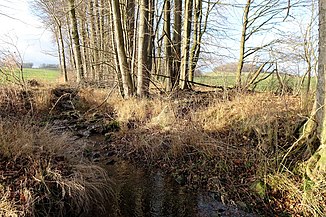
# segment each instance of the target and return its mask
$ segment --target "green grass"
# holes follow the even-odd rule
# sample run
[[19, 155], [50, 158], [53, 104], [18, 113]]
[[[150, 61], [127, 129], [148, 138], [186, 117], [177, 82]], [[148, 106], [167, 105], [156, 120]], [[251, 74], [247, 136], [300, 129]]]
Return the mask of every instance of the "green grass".
[[[236, 77], [235, 73], [219, 72], [214, 72], [201, 76], [196, 76], [195, 78], [195, 82], [211, 85], [215, 86], [232, 87], [235, 85]], [[265, 80], [262, 81], [258, 83], [255, 89], [255, 90], [262, 91], [276, 91], [280, 89], [280, 85], [278, 80], [276, 74], [272, 75]], [[281, 75], [282, 78], [285, 84], [289, 86], [292, 90], [298, 90], [299, 85], [301, 81], [302, 77], [300, 76]], [[311, 87], [313, 90], [316, 86], [316, 80], [314, 76], [311, 80]], [[242, 77], [242, 83], [246, 83], [248, 78], [248, 74], [244, 73]], [[266, 74], [262, 74], [258, 77], [257, 81], [258, 80], [266, 76]], [[306, 88], [307, 84], [306, 78], [303, 87]]]
[[[54, 83], [58, 81], [60, 77], [60, 71], [56, 69], [38, 69], [27, 68], [23, 69], [23, 77], [25, 81], [26, 81], [34, 79], [40, 82], [47, 83]], [[0, 73], [0, 83], [6, 83], [12, 81], [16, 83], [21, 83], [20, 78], [21, 80], [20, 73], [17, 73], [19, 72], [13, 74], [9, 71], [6, 75], [2, 73]]]
[[60, 71], [56, 69], [33, 69], [27, 68], [23, 70], [24, 74], [24, 78], [25, 80], [29, 80], [33, 79], [45, 82], [57, 82], [60, 77]]

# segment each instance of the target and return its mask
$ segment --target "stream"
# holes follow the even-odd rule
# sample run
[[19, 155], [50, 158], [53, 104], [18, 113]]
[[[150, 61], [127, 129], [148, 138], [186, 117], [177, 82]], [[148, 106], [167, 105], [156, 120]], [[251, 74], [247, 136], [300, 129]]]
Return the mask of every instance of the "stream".
[[[218, 200], [218, 196], [214, 193], [210, 192], [193, 192], [186, 189], [186, 187], [179, 184], [168, 175], [166, 175], [159, 171], [151, 172], [141, 169], [126, 161], [120, 159], [116, 160], [111, 160], [101, 167], [106, 169], [110, 177], [110, 184], [114, 192], [113, 197], [108, 198], [104, 207], [104, 211], [100, 212], [100, 206], [96, 207], [92, 213], [84, 213], [80, 216], [87, 217], [178, 217], [256, 217], [258, 215], [241, 210], [234, 206], [227, 206]], [[81, 131], [73, 130], [77, 136], [71, 137], [71, 141], [80, 141], [80, 147], [84, 144], [91, 144], [95, 147], [104, 142], [104, 136], [91, 136], [96, 126], [88, 126], [86, 131], [83, 127]], [[65, 132], [68, 128], [66, 122], [58, 120], [53, 124], [53, 130], [57, 132]], [[92, 158], [98, 158], [102, 154], [94, 154]], [[74, 126], [69, 126], [69, 130], [77, 128]]]
[[185, 187], [178, 184], [158, 171], [154, 173], [149, 173], [139, 169], [127, 162], [123, 161], [115, 164], [106, 166], [108, 171], [114, 184], [115, 198], [115, 203], [106, 206], [104, 213], [97, 215], [90, 215], [88, 216], [110, 217], [140, 217], [144, 216], [159, 217], [186, 217], [190, 216], [205, 217], [231, 216], [234, 217], [253, 217], [257, 215], [244, 212], [235, 207], [227, 207], [217, 200], [214, 193], [196, 193], [187, 191]]

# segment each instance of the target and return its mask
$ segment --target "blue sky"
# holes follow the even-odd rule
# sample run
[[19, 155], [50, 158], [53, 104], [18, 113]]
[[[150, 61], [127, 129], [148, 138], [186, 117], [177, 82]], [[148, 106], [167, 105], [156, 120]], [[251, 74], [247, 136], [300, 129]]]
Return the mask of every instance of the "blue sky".
[[0, 0], [0, 21], [1, 25], [0, 32], [0, 49], [11, 49], [6, 45], [4, 45], [6, 41], [12, 40], [19, 50], [23, 58], [24, 62], [33, 62], [35, 66], [37, 66], [43, 63], [57, 63], [58, 61], [56, 55], [56, 49], [54, 45], [52, 37], [50, 32], [45, 29], [40, 21], [32, 12], [28, 4], [28, 0]]

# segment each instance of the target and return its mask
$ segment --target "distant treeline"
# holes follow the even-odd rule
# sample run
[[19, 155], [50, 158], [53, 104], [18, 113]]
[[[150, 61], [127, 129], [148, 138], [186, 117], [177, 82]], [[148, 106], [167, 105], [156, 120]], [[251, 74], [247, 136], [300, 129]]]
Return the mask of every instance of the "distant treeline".
[[[59, 67], [59, 65], [57, 64], [44, 64], [46, 63], [42, 64], [37, 68], [46, 69], [58, 69]], [[34, 64], [32, 63], [23, 63], [23, 68], [33, 68]]]
[[59, 65], [57, 64], [42, 64], [38, 67], [40, 68], [47, 69], [58, 69], [59, 67]]
[[23, 68], [33, 68], [34, 64], [32, 63], [23, 63]]
[[[237, 71], [238, 63], [236, 62], [233, 62], [229, 63], [223, 64], [214, 68], [214, 71], [217, 72], [235, 72]], [[254, 72], [258, 70], [260, 66], [252, 64], [246, 64], [246, 63], [243, 65], [242, 72]]]

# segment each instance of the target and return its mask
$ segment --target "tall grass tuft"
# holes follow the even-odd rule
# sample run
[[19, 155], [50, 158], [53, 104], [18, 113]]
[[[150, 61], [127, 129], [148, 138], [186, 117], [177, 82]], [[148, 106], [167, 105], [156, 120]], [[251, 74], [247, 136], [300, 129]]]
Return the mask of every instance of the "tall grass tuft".
[[[0, 208], [0, 214], [3, 216], [15, 215], [22, 216], [46, 216], [50, 215], [61, 216], [76, 216], [89, 211], [96, 205], [101, 204], [109, 197], [111, 191], [107, 174], [102, 168], [92, 165], [73, 155], [75, 147], [68, 143], [69, 139], [63, 135], [56, 135], [46, 128], [41, 129], [20, 121], [12, 121], [4, 119], [0, 119], [0, 174], [2, 177], [0, 193], [1, 197]], [[12, 176], [14, 176], [17, 182], [11, 184]]]

